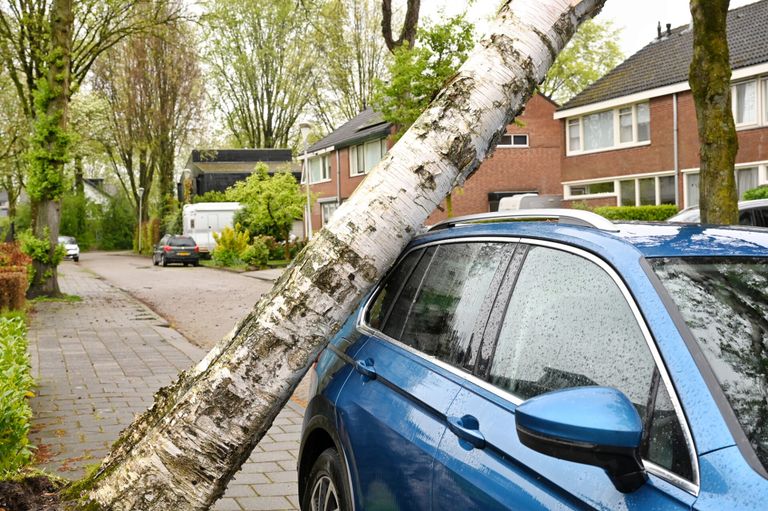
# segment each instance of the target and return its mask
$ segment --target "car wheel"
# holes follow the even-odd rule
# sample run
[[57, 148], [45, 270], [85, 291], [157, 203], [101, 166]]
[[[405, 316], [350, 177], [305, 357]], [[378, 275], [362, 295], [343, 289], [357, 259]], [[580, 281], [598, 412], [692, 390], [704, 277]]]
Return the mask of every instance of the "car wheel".
[[161, 263], [163, 267], [167, 267], [168, 263], [165, 257], [165, 255], [161, 255]]
[[195, 261], [192, 263], [194, 267], [198, 267], [199, 265], [199, 261]]
[[351, 500], [347, 489], [342, 465], [337, 450], [328, 447], [315, 461], [309, 475], [307, 485], [303, 494], [303, 501], [301, 507], [302, 511], [352, 511]]
[[73, 258], [74, 262], [79, 262], [79, 256], [74, 256]]
[[157, 266], [159, 263], [156, 258], [154, 254], [152, 257], [152, 259], [153, 265]]

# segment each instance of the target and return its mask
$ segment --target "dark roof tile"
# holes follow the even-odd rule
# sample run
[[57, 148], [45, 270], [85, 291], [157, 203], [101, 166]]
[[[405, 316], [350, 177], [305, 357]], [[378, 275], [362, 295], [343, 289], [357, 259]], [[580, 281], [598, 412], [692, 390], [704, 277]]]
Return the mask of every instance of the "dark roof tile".
[[[560, 110], [571, 109], [644, 91], [687, 81], [692, 54], [693, 34], [689, 24], [671, 30], [671, 35], [653, 41], [562, 106]], [[729, 11], [727, 20], [729, 49], [732, 68], [736, 69], [754, 65], [768, 61], [768, 0], [764, 0]]]
[[310, 146], [307, 150], [309, 154], [330, 147], [343, 147], [352, 145], [356, 142], [379, 136], [389, 135], [391, 124], [385, 121], [380, 114], [369, 107], [322, 139]]

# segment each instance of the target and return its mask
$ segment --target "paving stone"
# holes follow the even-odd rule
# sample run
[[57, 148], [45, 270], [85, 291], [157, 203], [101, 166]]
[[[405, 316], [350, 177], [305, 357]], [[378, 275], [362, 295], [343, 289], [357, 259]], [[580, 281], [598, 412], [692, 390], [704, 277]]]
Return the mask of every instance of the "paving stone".
[[[60, 285], [63, 292], [80, 296], [83, 301], [71, 303], [44, 302], [36, 304], [29, 331], [29, 348], [33, 374], [37, 382], [36, 395], [31, 401], [34, 415], [31, 439], [35, 445], [45, 445], [46, 457], [38, 466], [65, 478], [76, 479], [82, 476], [86, 467], [100, 461], [107, 453], [109, 447], [136, 416], [152, 405], [155, 392], [172, 382], [180, 371], [192, 366], [204, 356], [203, 350], [191, 344], [173, 329], [144, 324], [142, 318], [146, 317], [155, 324], [164, 324], [165, 320], [125, 293], [76, 265], [65, 263], [60, 268]], [[213, 508], [222, 511], [246, 511], [298, 509], [296, 462], [304, 408], [291, 400], [280, 413], [259, 446], [233, 480], [223, 498]]]

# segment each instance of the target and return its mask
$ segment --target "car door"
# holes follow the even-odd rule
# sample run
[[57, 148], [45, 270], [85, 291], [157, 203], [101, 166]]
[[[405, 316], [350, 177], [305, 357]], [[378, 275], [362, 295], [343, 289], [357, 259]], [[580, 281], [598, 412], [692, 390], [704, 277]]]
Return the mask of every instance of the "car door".
[[153, 248], [153, 261], [159, 261], [162, 254], [164, 245], [166, 244], [168, 239], [168, 235], [164, 235]]
[[[434, 509], [490, 510], [503, 509], [689, 509], [694, 501], [696, 475], [684, 424], [670, 394], [665, 369], [655, 364], [651, 339], [620, 280], [609, 267], [590, 254], [562, 247], [533, 244], [517, 251], [524, 259], [507, 302], [495, 309], [501, 314], [493, 356], [482, 384], [466, 383], [447, 411], [448, 420], [471, 425], [480, 441], [472, 444], [450, 429], [440, 441], [434, 479]], [[648, 482], [632, 494], [619, 493], [601, 468], [557, 459], [537, 452], [521, 444], [515, 430], [515, 408], [524, 400], [547, 392], [570, 387], [593, 385], [616, 387], [629, 397], [644, 421], [643, 459], [650, 475]]]
[[[446, 412], [461, 387], [464, 377], [482, 358], [480, 336], [490, 309], [489, 300], [501, 280], [515, 246], [509, 243], [471, 241], [440, 244], [418, 249], [408, 254], [389, 276], [367, 308], [359, 329], [369, 338], [355, 357], [356, 374], [349, 376], [336, 402], [340, 435], [350, 472], [356, 509], [374, 509], [425, 510], [431, 507], [432, 466], [437, 446], [445, 430]], [[490, 359], [486, 349], [485, 362]]]

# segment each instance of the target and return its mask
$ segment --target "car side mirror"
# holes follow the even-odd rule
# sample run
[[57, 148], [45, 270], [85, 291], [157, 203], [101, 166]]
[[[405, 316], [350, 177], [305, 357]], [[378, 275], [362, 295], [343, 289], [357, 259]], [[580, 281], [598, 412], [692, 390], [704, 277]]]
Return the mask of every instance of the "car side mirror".
[[628, 493], [635, 491], [646, 482], [647, 476], [639, 452], [642, 436], [642, 421], [634, 406], [622, 392], [609, 387], [578, 387], [548, 393], [529, 399], [518, 406], [515, 412], [517, 433], [522, 444], [538, 452], [561, 459], [597, 466], [603, 468], [618, 491]]

